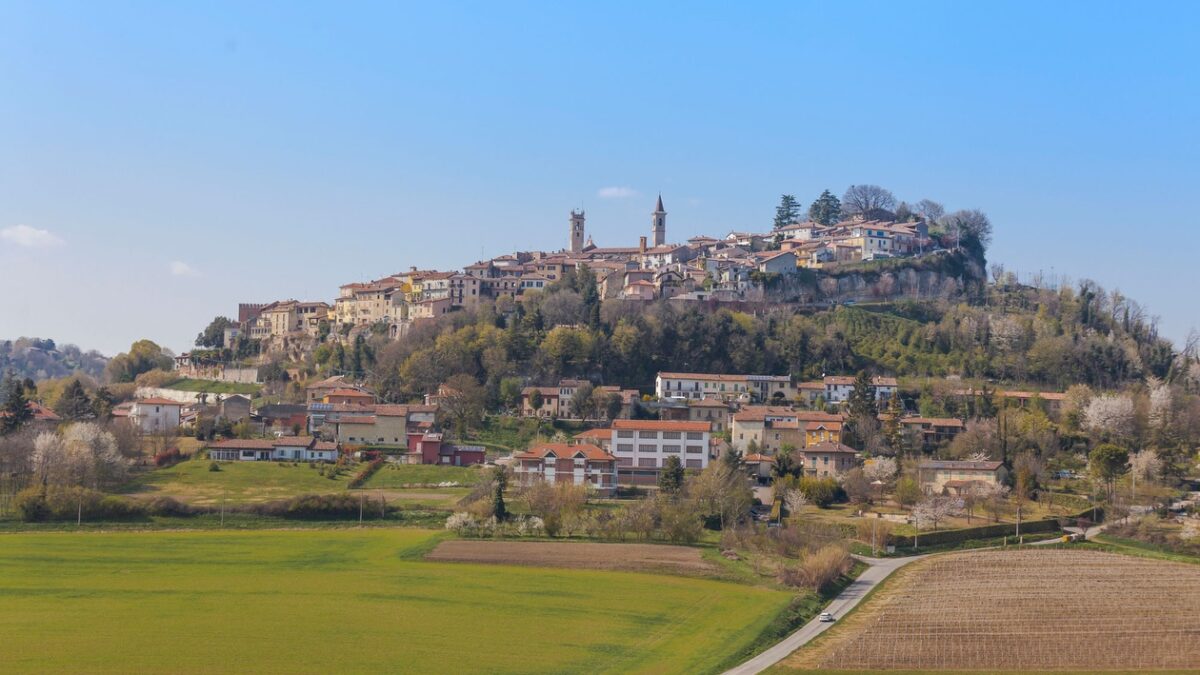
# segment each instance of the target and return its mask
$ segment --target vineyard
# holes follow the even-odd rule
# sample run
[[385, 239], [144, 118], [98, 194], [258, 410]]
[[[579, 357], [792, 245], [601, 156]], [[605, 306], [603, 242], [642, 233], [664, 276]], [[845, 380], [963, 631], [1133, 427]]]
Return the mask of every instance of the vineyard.
[[878, 596], [813, 647], [794, 654], [786, 665], [802, 668], [840, 669], [1087, 670], [1124, 669], [1143, 670], [1200, 668], [1200, 566], [1170, 563], [1090, 551], [1050, 550], [976, 552], [931, 558], [901, 572]]

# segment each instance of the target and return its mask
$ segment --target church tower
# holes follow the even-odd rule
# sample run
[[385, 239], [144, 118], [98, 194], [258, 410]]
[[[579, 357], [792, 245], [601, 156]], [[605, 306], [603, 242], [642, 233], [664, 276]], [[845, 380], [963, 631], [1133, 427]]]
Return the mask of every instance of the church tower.
[[652, 246], [660, 246], [666, 243], [665, 235], [666, 227], [666, 217], [667, 213], [664, 209], [661, 194], [658, 197], [655, 210], [652, 214]]
[[584, 244], [585, 228], [585, 215], [583, 210], [572, 210], [570, 218], [570, 250], [573, 254], [582, 252]]

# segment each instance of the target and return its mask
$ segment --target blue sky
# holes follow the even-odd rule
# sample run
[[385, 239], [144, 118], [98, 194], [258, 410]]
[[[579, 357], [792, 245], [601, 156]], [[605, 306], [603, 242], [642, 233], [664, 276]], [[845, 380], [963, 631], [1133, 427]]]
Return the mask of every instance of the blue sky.
[[589, 231], [601, 245], [631, 245], [647, 230], [655, 193], [662, 190], [671, 239], [768, 226], [780, 192], [794, 193], [807, 204], [826, 187], [840, 194], [851, 183], [877, 183], [911, 202], [925, 197], [989, 212], [997, 231], [990, 258], [1020, 272], [1092, 278], [1143, 302], [1175, 340], [1200, 324], [1196, 194], [1200, 176], [1197, 4], [890, 2], [868, 3], [327, 3], [0, 2], [0, 283], [0, 337], [38, 335], [114, 353], [142, 336], [183, 351], [209, 318], [244, 302], [290, 298], [333, 300], [338, 285], [418, 266], [450, 268], [511, 250], [562, 247], [570, 208], [586, 207]]

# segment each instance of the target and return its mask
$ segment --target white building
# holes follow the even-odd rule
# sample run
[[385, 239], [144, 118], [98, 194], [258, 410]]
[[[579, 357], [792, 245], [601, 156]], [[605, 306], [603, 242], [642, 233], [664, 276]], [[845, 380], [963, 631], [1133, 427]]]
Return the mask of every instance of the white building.
[[271, 440], [253, 439], [232, 439], [220, 441], [207, 446], [209, 459], [221, 461], [315, 461], [332, 462], [337, 460], [338, 444], [331, 442], [317, 442], [311, 437], [292, 437]]
[[706, 398], [716, 398], [727, 401], [741, 399], [768, 402], [774, 399], [794, 400], [798, 393], [789, 376], [756, 375], [734, 374], [730, 375], [701, 373], [676, 373], [660, 372], [656, 377], [656, 394], [661, 399], [683, 399], [700, 400]]
[[[856, 378], [852, 376], [828, 376], [824, 378], [825, 392], [824, 398], [827, 403], [840, 403], [848, 401], [851, 393], [853, 391]], [[871, 379], [872, 386], [875, 396], [875, 400], [880, 402], [890, 400], [896, 393], [898, 384], [896, 378], [876, 376]]]
[[144, 433], [161, 433], [173, 431], [179, 427], [183, 403], [160, 397], [135, 400], [130, 408], [129, 420], [140, 428]]
[[684, 468], [697, 470], [707, 468], [711, 455], [711, 425], [707, 422], [689, 421], [633, 420], [615, 420], [612, 425], [610, 446], [612, 454], [617, 458], [618, 473], [622, 482], [636, 484], [652, 484], [656, 482], [659, 472], [669, 457], [677, 457]]

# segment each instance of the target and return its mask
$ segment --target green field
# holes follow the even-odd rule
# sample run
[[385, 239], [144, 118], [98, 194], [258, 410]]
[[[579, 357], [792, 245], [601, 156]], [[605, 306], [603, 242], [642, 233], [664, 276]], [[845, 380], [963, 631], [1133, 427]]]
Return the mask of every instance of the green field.
[[[135, 479], [124, 492], [140, 496], [166, 495], [198, 505], [217, 505], [223, 498], [230, 504], [261, 502], [308, 493], [329, 493], [342, 491], [359, 469], [359, 465], [352, 465], [334, 480], [320, 474], [317, 468], [311, 468], [305, 463], [281, 466], [273, 462], [221, 462], [219, 472], [209, 471], [210, 461], [197, 459], [183, 462], [169, 467], [151, 470]], [[325, 465], [327, 472], [331, 465]]]
[[25, 534], [0, 536], [0, 633], [4, 672], [555, 672], [706, 672], [754, 640], [791, 598], [790, 593], [703, 579], [628, 573], [420, 562], [415, 556], [440, 536], [427, 530], [377, 530], [65, 534]]
[[214, 394], [241, 394], [250, 395], [255, 394], [261, 389], [261, 385], [248, 383], [240, 383], [198, 379], [184, 378], [168, 384], [166, 388], [182, 391], [199, 392], [206, 392]]
[[482, 474], [487, 473], [488, 469], [478, 468], [434, 465], [403, 465], [385, 464], [369, 479], [365, 487], [369, 489], [381, 488], [386, 489], [394, 489], [409, 485], [434, 485], [444, 482], [456, 482], [466, 486], [472, 486]]

